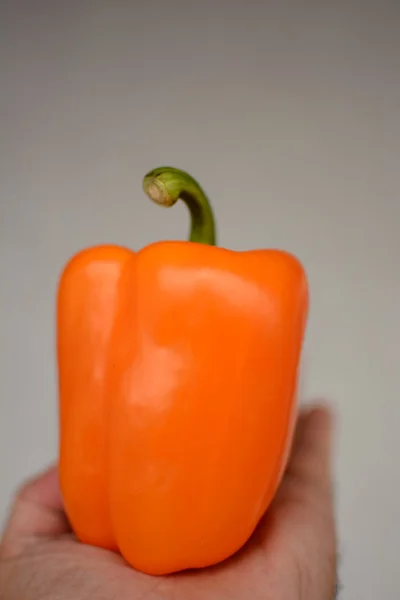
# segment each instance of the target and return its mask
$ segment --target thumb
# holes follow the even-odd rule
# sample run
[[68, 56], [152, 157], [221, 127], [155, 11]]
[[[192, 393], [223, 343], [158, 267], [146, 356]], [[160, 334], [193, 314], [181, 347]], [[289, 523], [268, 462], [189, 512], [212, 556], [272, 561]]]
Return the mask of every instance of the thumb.
[[317, 407], [301, 411], [298, 421], [290, 459], [282, 483], [271, 508], [279, 516], [278, 520], [287, 537], [295, 541], [302, 537], [315, 540], [313, 546], [316, 551], [324, 541], [333, 544], [335, 540], [335, 529], [332, 472], [332, 440], [333, 418], [330, 410], [324, 407]]
[[39, 540], [58, 536], [69, 531], [68, 523], [64, 511], [58, 480], [58, 469], [53, 466], [40, 475], [24, 484], [17, 495], [11, 510], [10, 516], [6, 524], [0, 546], [0, 558], [13, 556], [22, 552], [26, 546]]
[[300, 578], [305, 598], [332, 598], [336, 583], [336, 535], [331, 468], [333, 419], [330, 411], [323, 407], [316, 407], [302, 412], [299, 417], [290, 460], [280, 488], [262, 527], [261, 532], [265, 550], [273, 552], [275, 559], [285, 566], [284, 570], [289, 571], [291, 566], [296, 565], [296, 572]]
[[299, 417], [290, 460], [288, 466], [283, 487], [287, 487], [286, 493], [296, 492], [296, 496], [300, 493], [306, 494], [308, 490], [315, 495], [324, 497], [332, 495], [332, 443], [333, 417], [329, 409], [321, 406], [302, 411]]

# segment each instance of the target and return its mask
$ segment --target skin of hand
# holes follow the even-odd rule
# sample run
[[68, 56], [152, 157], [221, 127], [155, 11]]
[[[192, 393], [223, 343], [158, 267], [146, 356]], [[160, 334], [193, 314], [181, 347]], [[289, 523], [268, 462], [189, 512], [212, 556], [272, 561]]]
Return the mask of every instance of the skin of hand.
[[71, 531], [63, 509], [56, 467], [52, 467], [48, 471], [24, 485], [18, 493], [4, 531], [0, 547], [0, 600], [7, 600], [112, 600], [117, 598], [121, 600], [223, 600], [333, 600], [336, 592], [336, 536], [331, 469], [333, 420], [330, 410], [321, 406], [304, 410], [299, 415], [290, 461], [279, 490], [271, 506], [248, 543], [236, 555], [215, 567], [176, 574], [166, 577], [151, 577], [135, 571], [117, 554], [84, 545], [77, 541]]

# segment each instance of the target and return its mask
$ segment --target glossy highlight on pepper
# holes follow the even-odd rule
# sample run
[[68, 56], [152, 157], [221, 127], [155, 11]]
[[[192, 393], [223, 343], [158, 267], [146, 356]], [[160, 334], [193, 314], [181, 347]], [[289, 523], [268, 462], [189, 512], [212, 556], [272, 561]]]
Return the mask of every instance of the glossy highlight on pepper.
[[191, 568], [208, 567], [233, 555], [249, 539], [276, 492], [288, 458], [294, 426], [298, 373], [308, 311], [308, 286], [305, 272], [298, 259], [284, 251], [271, 249], [237, 252], [217, 247], [213, 213], [205, 192], [189, 174], [171, 167], [160, 167], [145, 175], [142, 188], [155, 203], [170, 207], [180, 199], [187, 205], [192, 220], [189, 241], [168, 241], [154, 243], [138, 251], [114, 245], [101, 245], [82, 250], [70, 259], [60, 278], [57, 303], [57, 339], [60, 421], [60, 482], [66, 511], [76, 536], [85, 543], [120, 552], [132, 567], [151, 575], [163, 575]]

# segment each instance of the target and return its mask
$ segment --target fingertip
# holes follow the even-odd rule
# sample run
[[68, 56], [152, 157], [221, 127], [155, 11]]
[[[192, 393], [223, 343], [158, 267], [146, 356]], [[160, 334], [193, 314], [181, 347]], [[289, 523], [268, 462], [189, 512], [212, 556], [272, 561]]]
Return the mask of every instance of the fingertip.
[[336, 413], [332, 403], [324, 400], [319, 400], [305, 405], [301, 410], [300, 414], [307, 418], [311, 418], [316, 420], [321, 421], [330, 426], [332, 426]]
[[298, 425], [299, 433], [303, 435], [307, 434], [309, 436], [319, 434], [319, 438], [324, 438], [331, 443], [333, 438], [336, 425], [336, 412], [332, 403], [325, 401], [317, 401], [307, 405], [300, 411]]
[[17, 496], [22, 499], [37, 503], [51, 509], [62, 509], [63, 505], [62, 497], [59, 484], [58, 471], [58, 464], [52, 464], [44, 469], [42, 472], [23, 483], [18, 492]]
[[0, 545], [0, 553], [2, 557], [9, 557], [14, 556], [22, 552], [25, 546], [40, 538], [47, 539], [69, 532], [70, 528], [64, 510], [58, 479], [58, 469], [56, 465], [52, 465], [40, 474], [22, 485], [17, 492], [15, 499], [11, 507], [10, 513], [4, 529]]

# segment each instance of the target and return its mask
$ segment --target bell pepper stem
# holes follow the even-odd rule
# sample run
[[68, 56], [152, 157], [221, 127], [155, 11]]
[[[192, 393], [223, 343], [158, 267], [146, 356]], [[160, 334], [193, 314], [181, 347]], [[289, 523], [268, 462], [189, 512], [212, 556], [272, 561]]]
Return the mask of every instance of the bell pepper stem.
[[212, 209], [206, 195], [196, 180], [187, 173], [178, 169], [171, 167], [159, 167], [149, 172], [144, 178], [143, 183], [143, 189], [146, 194], [153, 202], [166, 207], [173, 206], [179, 198], [186, 204], [189, 210], [191, 219], [191, 225], [189, 241], [211, 245], [216, 245], [216, 240], [215, 223]]

